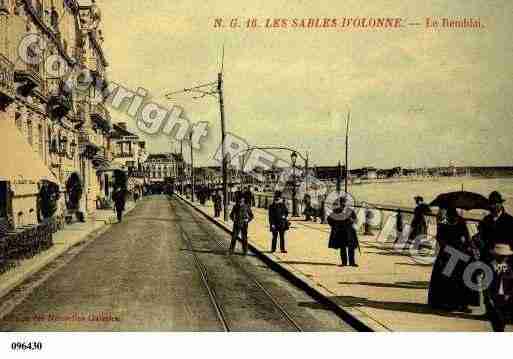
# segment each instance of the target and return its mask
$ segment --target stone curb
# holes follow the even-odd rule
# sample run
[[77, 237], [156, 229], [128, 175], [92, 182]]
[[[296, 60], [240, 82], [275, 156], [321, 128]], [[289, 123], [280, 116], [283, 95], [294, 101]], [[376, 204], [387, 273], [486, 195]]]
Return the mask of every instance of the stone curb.
[[[249, 248], [254, 254], [271, 268], [291, 282], [297, 287], [303, 290], [313, 298], [323, 304], [343, 320], [359, 331], [368, 332], [391, 332], [392, 330], [383, 325], [373, 318], [356, 308], [345, 307], [328, 298], [335, 295], [322, 285], [314, 282], [292, 266], [285, 264], [279, 263], [270, 255], [264, 253], [262, 249], [249, 242]], [[231, 230], [226, 224], [222, 223], [214, 218], [204, 210], [180, 195], [175, 193], [174, 195], [203, 215], [208, 220], [222, 229], [227, 233], [232, 234]]]

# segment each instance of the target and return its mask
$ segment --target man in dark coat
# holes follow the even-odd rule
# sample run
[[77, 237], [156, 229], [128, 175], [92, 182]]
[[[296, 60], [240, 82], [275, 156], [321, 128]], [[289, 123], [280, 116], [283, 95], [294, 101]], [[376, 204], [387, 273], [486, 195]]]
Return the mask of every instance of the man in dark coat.
[[255, 198], [249, 186], [242, 194], [245, 200], [245, 203], [250, 207], [254, 207], [255, 205]]
[[287, 208], [283, 201], [281, 196], [281, 192], [277, 191], [275, 194], [273, 203], [269, 207], [268, 212], [268, 216], [269, 220], [270, 230], [272, 234], [272, 247], [271, 252], [276, 252], [278, 234], [280, 238], [280, 249], [282, 253], [287, 253], [285, 246], [285, 233], [288, 228], [288, 222], [287, 218], [289, 213]]
[[503, 205], [505, 201], [500, 193], [494, 190], [489, 196], [490, 213], [480, 222], [478, 229], [481, 246], [481, 260], [488, 263], [492, 262], [493, 258], [490, 254], [496, 244], [508, 244], [513, 250], [513, 217], [506, 212]]
[[355, 261], [355, 249], [359, 247], [357, 235], [356, 231], [353, 225], [357, 220], [357, 216], [353, 209], [346, 205], [346, 197], [340, 197], [339, 204], [327, 218], [328, 223], [331, 227], [331, 231], [329, 241], [329, 248], [336, 249], [340, 249], [340, 253], [342, 264], [340, 265], [345, 266], [349, 265], [356, 267], [358, 266]]
[[414, 210], [413, 218], [411, 224], [411, 230], [409, 234], [407, 243], [411, 243], [422, 237], [426, 237], [428, 228], [427, 227], [426, 215], [431, 213], [431, 209], [424, 201], [423, 197], [417, 195], [414, 199], [416, 203], [416, 206]]
[[239, 188], [237, 188], [234, 194], [234, 198], [232, 199], [236, 204], [239, 200], [243, 195], [243, 193], [241, 189]]
[[123, 188], [119, 188], [113, 191], [112, 198], [113, 199], [115, 206], [115, 210], [117, 215], [118, 223], [122, 221], [122, 216], [125, 209], [126, 197], [126, 190], [122, 189]]
[[513, 313], [513, 273], [512, 260], [513, 252], [508, 244], [499, 243], [492, 249], [491, 254], [494, 258], [493, 265], [493, 278], [489, 288], [485, 293], [484, 302], [486, 309], [486, 315], [491, 324], [494, 331], [499, 332], [504, 332], [506, 324], [510, 320]]
[[214, 217], [219, 217], [222, 209], [222, 203], [223, 199], [220, 191], [216, 191], [214, 195], [213, 194], [212, 199], [214, 206]]
[[243, 254], [246, 255], [248, 250], [248, 241], [247, 236], [248, 226], [249, 222], [253, 220], [254, 217], [250, 207], [246, 204], [244, 199], [241, 195], [237, 200], [237, 202], [232, 209], [230, 214], [230, 218], [233, 222], [232, 239], [230, 245], [229, 254], [233, 254], [236, 244], [237, 239], [240, 232], [243, 250]]
[[[513, 261], [512, 257], [513, 241], [513, 217], [505, 211], [504, 206], [505, 201], [499, 192], [493, 191], [488, 197], [490, 214], [484, 217], [479, 225], [478, 230], [480, 260], [487, 264], [493, 269], [494, 277], [491, 286], [484, 291], [484, 300], [487, 311], [487, 315], [492, 324], [494, 331], [504, 331], [506, 312], [511, 312], [513, 308], [512, 301], [504, 301], [504, 298], [513, 298], [512, 275]], [[502, 281], [504, 276], [508, 277], [506, 281]], [[502, 290], [500, 283], [502, 283]]]

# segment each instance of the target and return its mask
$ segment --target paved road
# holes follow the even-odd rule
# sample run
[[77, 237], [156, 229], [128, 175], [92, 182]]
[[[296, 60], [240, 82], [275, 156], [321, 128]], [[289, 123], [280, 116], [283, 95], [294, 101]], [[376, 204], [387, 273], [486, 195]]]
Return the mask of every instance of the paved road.
[[[224, 329], [219, 316], [220, 309], [230, 330], [291, 331], [296, 329], [283, 313], [282, 308], [304, 331], [352, 330], [349, 326], [270, 270], [254, 256], [226, 256], [224, 246], [228, 245], [228, 235], [211, 224], [182, 202], [175, 200], [169, 201], [165, 196], [153, 196], [143, 199], [121, 224], [115, 224], [93, 242], [75, 250], [78, 254], [70, 253], [68, 259], [62, 257], [60, 267], [49, 274], [43, 283], [26, 293], [13, 293], [8, 300], [24, 295], [24, 300], [0, 320], [0, 331], [219, 331]], [[208, 275], [210, 294], [206, 288], [202, 273]], [[219, 307], [213, 305], [212, 292]], [[264, 286], [265, 291], [258, 287], [257, 282]], [[41, 273], [36, 277], [41, 278], [45, 273]]]

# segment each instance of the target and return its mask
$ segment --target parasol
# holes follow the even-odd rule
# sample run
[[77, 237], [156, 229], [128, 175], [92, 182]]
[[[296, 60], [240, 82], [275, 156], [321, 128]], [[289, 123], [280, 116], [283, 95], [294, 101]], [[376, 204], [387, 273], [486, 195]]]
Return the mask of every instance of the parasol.
[[459, 191], [455, 192], [444, 193], [439, 195], [430, 203], [430, 206], [435, 206], [441, 208], [446, 208], [450, 207], [459, 208], [465, 210], [482, 209], [489, 210], [489, 203], [487, 198], [480, 194], [472, 192], [464, 191]]

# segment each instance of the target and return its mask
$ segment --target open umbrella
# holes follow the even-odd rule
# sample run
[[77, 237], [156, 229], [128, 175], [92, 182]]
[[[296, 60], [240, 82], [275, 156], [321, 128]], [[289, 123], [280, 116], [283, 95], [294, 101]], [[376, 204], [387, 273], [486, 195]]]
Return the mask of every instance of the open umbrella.
[[488, 199], [480, 194], [472, 192], [464, 191], [459, 191], [455, 192], [444, 193], [439, 195], [430, 203], [430, 206], [435, 206], [444, 208], [451, 207], [459, 208], [464, 210], [483, 209], [487, 210], [489, 208], [489, 204]]

